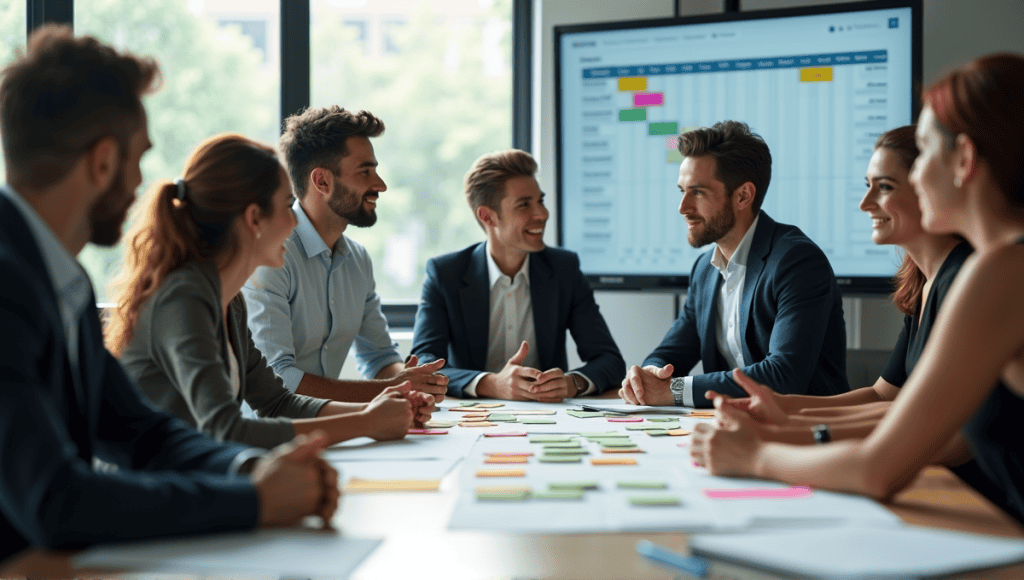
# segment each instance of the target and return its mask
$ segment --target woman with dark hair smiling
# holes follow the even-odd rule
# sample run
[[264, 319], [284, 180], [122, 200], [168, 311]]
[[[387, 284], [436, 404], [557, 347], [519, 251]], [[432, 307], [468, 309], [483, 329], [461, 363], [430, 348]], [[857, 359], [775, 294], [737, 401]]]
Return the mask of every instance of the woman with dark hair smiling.
[[[117, 307], [106, 329], [106, 342], [150, 400], [218, 440], [231, 440], [269, 449], [298, 435], [323, 430], [331, 444], [362, 435], [380, 440], [403, 438], [414, 420], [426, 421], [434, 407], [432, 396], [409, 390], [408, 384], [388, 388], [368, 404], [341, 403], [297, 395], [287, 390], [254, 344], [247, 326], [245, 303], [239, 290], [258, 265], [281, 267], [284, 255], [283, 243], [296, 225], [289, 180], [273, 149], [237, 134], [216, 135], [199, 145], [187, 162], [183, 179], [160, 185], [150, 194], [143, 217], [127, 235], [126, 265], [118, 280]], [[260, 418], [245, 418], [241, 410], [241, 401], [248, 402]]]
[[814, 447], [760, 442], [752, 430], [752, 420], [716, 399], [718, 426], [702, 425], [695, 434], [691, 452], [696, 461], [718, 475], [755, 476], [888, 499], [911, 482], [923, 466], [938, 457], [949, 462], [973, 456], [985, 481], [982, 491], [1024, 524], [1024, 305], [1024, 124], [1024, 57], [1015, 53], [985, 56], [941, 79], [924, 93], [924, 105], [916, 135], [921, 152], [909, 177], [920, 195], [923, 227], [930, 232], [960, 234], [975, 247], [975, 254], [965, 262], [937, 319], [929, 341], [901, 393], [879, 425], [863, 440], [839, 441]]

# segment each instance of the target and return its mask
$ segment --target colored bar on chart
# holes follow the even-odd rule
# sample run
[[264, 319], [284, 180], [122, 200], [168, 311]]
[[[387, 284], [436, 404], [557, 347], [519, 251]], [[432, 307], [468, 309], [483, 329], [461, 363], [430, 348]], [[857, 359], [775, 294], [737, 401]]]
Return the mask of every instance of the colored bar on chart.
[[646, 109], [625, 109], [619, 111], [619, 122], [646, 121]]
[[816, 67], [814, 68], [805, 68], [800, 70], [800, 82], [831, 82], [833, 79], [833, 67]]
[[677, 150], [672, 151], [667, 151], [666, 160], [667, 164], [680, 164], [683, 160], [683, 155]]
[[625, 77], [618, 79], [618, 91], [647, 91], [647, 77]]
[[677, 135], [677, 122], [653, 122], [649, 124], [649, 135], [653, 136], [662, 135]]
[[637, 93], [633, 95], [633, 103], [634, 107], [655, 106], [663, 105], [664, 97], [664, 93]]

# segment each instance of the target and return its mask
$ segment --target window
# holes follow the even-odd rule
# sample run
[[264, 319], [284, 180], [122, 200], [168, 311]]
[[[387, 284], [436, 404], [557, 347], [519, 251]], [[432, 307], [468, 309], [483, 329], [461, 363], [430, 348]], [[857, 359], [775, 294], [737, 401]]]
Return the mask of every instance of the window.
[[[14, 56], [16, 49], [24, 47], [26, 43], [27, 18], [25, 1], [13, 1], [4, 6], [0, 6], [0, 62], [5, 63], [9, 62]], [[5, 169], [0, 162], [0, 183], [4, 183], [6, 179]]]
[[[378, 202], [378, 222], [368, 229], [349, 228], [345, 234], [365, 246], [372, 256], [378, 292], [385, 301], [418, 302], [426, 261], [434, 256], [459, 249], [485, 238], [463, 196], [462, 179], [475, 159], [485, 153], [511, 147], [511, 0], [379, 0], [375, 2], [354, 0], [324, 0], [311, 3], [311, 107], [335, 104], [353, 110], [367, 109], [380, 117], [388, 128], [374, 143], [380, 173], [389, 187]], [[367, 39], [350, 24], [356, 20], [365, 20]]]
[[[139, 190], [140, 198], [148, 194], [149, 186], [158, 181], [175, 179], [182, 173], [185, 160], [194, 147], [209, 136], [224, 132], [237, 132], [266, 143], [276, 146], [280, 116], [279, 0], [248, 0], [241, 11], [236, 0], [183, 1], [179, 0], [92, 0], [75, 2], [75, 32], [92, 34], [123, 49], [155, 57], [159, 62], [163, 76], [163, 86], [146, 100], [150, 137], [155, 147], [142, 159], [144, 182]], [[90, 245], [78, 256], [92, 279], [99, 302], [108, 301], [107, 285], [120, 268], [121, 247], [103, 249]], [[137, 217], [141, 204], [136, 204], [128, 220]]]

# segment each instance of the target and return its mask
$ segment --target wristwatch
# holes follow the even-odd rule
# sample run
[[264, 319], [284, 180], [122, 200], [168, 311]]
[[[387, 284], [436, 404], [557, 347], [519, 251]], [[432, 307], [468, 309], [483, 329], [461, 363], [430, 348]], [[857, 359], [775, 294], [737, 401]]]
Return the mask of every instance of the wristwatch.
[[684, 393], [685, 381], [683, 377], [677, 377], [670, 380], [669, 387], [674, 399], [674, 404], [677, 406], [684, 406], [683, 393]]
[[832, 439], [829, 426], [825, 424], [820, 424], [812, 427], [812, 433], [815, 444], [824, 444], [830, 442]]
[[585, 380], [584, 380], [575, 373], [570, 373], [569, 375], [572, 380], [574, 391], [573, 398], [578, 396], [587, 389], [588, 386]]

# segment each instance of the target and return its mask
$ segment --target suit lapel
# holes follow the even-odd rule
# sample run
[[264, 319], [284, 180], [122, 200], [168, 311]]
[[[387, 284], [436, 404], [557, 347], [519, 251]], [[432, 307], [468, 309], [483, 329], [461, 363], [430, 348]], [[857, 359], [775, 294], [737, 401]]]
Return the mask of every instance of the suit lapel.
[[468, 342], [469, 360], [469, 368], [484, 368], [486, 364], [489, 322], [489, 283], [485, 251], [486, 245], [481, 242], [473, 252], [467, 268], [463, 275], [459, 292], [465, 326], [465, 336]]
[[[701, 341], [702, 349], [702, 359], [704, 366], [704, 372], [712, 372], [719, 369], [710, 367], [717, 366], [718, 355], [716, 329], [718, 324], [717, 313], [717, 304], [719, 297], [718, 289], [722, 278], [715, 266], [709, 266], [707, 279], [702, 284], [703, 301], [707, 304], [707, 308], [698, 308], [699, 327], [702, 333]], [[689, 369], [677, 369], [678, 372], [688, 373]]]
[[547, 252], [541, 251], [530, 255], [530, 290], [536, 339], [537, 344], [530, 347], [537, 349], [538, 358], [541, 370], [552, 368], [557, 366], [552, 360], [552, 354], [556, 352], [554, 343], [557, 333], [557, 318], [555, 314], [555, 306], [558, 302], [558, 287], [554, 278], [554, 271], [547, 259]]
[[767, 257], [771, 251], [771, 243], [776, 223], [762, 211], [759, 217], [757, 226], [748, 255], [740, 306], [740, 335], [742, 339], [744, 357], [749, 363], [752, 357], [745, 339], [748, 325], [753, 306], [753, 296], [758, 281], [764, 269]]

